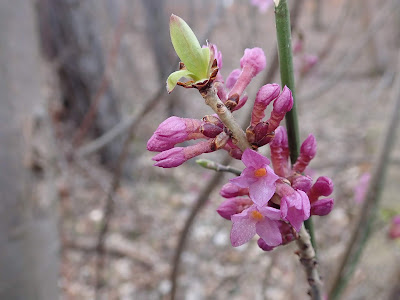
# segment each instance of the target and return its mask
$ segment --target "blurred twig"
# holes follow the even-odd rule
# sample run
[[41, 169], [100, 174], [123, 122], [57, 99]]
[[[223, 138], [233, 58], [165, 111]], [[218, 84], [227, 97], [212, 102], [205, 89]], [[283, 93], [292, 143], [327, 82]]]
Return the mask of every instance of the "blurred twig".
[[382, 147], [372, 174], [371, 182], [369, 186], [359, 220], [355, 229], [349, 243], [329, 294], [331, 300], [339, 299], [348, 282], [351, 277], [369, 237], [372, 223], [376, 213], [381, 193], [383, 189], [384, 181], [388, 164], [390, 159], [390, 155], [395, 141], [395, 136], [399, 121], [400, 111], [400, 76], [397, 76], [396, 83], [394, 87], [394, 100], [395, 102], [391, 119], [389, 121], [388, 126]]
[[388, 0], [382, 7], [380, 11], [376, 14], [374, 19], [368, 28], [368, 30], [355, 41], [350, 48], [347, 53], [347, 54], [341, 61], [335, 69], [335, 72], [331, 76], [327, 78], [316, 88], [307, 93], [300, 94], [298, 98], [301, 99], [315, 99], [327, 91], [332, 88], [341, 81], [342, 75], [350, 68], [360, 55], [360, 51], [365, 47], [368, 42], [377, 32], [385, 23], [393, 12], [393, 8], [394, 0]]

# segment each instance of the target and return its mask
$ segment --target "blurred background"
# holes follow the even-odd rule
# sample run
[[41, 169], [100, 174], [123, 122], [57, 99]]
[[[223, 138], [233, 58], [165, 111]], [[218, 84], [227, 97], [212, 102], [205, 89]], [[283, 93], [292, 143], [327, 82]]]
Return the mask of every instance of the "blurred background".
[[[267, 68], [255, 78], [247, 89], [250, 101], [235, 115], [242, 124], [250, 113], [257, 90], [266, 83], [280, 82], [277, 61], [274, 11], [272, 6], [265, 10], [248, 0], [32, 0], [0, 1], [0, 87], [1, 97], [0, 122], [1, 207], [0, 212], [0, 299], [170, 299], [172, 294], [178, 299], [307, 299], [307, 282], [293, 243], [270, 252], [262, 252], [254, 241], [234, 249], [229, 240], [230, 224], [214, 211], [222, 200], [218, 189], [233, 176], [199, 168], [193, 159], [176, 169], [155, 168], [151, 159], [155, 154], [146, 151], [146, 143], [161, 122], [171, 115], [199, 119], [212, 112], [195, 90], [178, 88], [168, 95], [164, 86], [167, 76], [179, 66], [169, 36], [169, 17], [172, 12], [187, 21], [203, 45], [206, 40], [217, 45], [223, 56], [222, 75], [226, 78], [239, 64], [245, 48], [262, 47], [267, 57]], [[387, 130], [399, 93], [400, 0], [294, 0], [289, 2], [291, 9], [297, 103], [302, 141], [312, 132], [316, 137], [319, 151], [310, 166], [314, 178], [323, 175], [332, 177], [335, 187], [335, 209], [326, 217], [313, 217], [318, 245], [319, 268], [327, 291], [337, 282], [337, 273], [364, 207], [368, 206], [376, 215], [359, 263], [340, 299], [400, 299], [400, 259], [399, 228], [392, 224], [393, 217], [399, 215], [400, 147], [395, 130]], [[394, 142], [385, 171], [378, 174], [382, 193], [367, 203], [368, 184], [379, 166], [385, 165], [379, 157], [385, 137]], [[226, 154], [221, 151], [200, 156], [221, 162]], [[231, 165], [243, 169], [241, 161], [230, 161]]]

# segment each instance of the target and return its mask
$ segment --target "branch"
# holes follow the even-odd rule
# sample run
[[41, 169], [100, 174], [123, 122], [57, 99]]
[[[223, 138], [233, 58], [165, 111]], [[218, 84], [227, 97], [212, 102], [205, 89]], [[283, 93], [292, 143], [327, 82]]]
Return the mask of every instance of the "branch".
[[238, 169], [232, 167], [228, 165], [224, 165], [207, 159], [199, 159], [195, 162], [199, 165], [204, 168], [212, 170], [219, 172], [229, 172], [239, 176], [240, 175], [242, 171]]
[[299, 253], [300, 261], [306, 270], [307, 279], [311, 289], [310, 294], [312, 297], [312, 299], [323, 299], [321, 294], [322, 290], [322, 284], [317, 268], [318, 262], [317, 264], [316, 254], [312, 245], [310, 236], [307, 231], [303, 226], [299, 233], [299, 239], [296, 240], [299, 250], [298, 255]]
[[232, 133], [233, 137], [236, 142], [237, 146], [243, 151], [248, 148], [251, 148], [251, 146], [247, 140], [245, 133], [238, 123], [236, 121], [233, 116], [231, 112], [219, 98], [217, 94], [217, 91], [213, 83], [206, 91], [201, 94], [204, 99], [206, 104], [211, 107], [218, 116], [222, 122]]

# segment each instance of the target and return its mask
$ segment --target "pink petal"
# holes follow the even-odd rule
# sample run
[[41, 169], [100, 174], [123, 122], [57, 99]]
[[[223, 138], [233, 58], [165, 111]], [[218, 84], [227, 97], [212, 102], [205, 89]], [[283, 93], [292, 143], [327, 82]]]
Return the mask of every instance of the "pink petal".
[[270, 160], [264, 156], [251, 149], [246, 149], [243, 154], [242, 157], [242, 161], [245, 165], [247, 167], [252, 167], [256, 169], [262, 168], [270, 164]]
[[247, 188], [252, 184], [258, 180], [256, 179], [258, 178], [254, 177], [254, 168], [246, 168], [241, 174], [241, 175], [235, 178], [231, 179], [230, 178], [230, 182], [242, 188]]
[[249, 195], [252, 200], [259, 206], [263, 206], [266, 205], [271, 198], [275, 192], [276, 188], [275, 187], [275, 183], [271, 183], [263, 178], [260, 179], [249, 186]]
[[264, 216], [272, 220], [280, 220], [281, 218], [281, 211], [278, 209], [271, 207], [257, 207], [258, 211]]
[[253, 219], [245, 218], [247, 219], [241, 218], [236, 218], [234, 217], [238, 215], [233, 215], [231, 218], [232, 222], [233, 221], [230, 238], [231, 238], [231, 243], [233, 247], [236, 247], [244, 244], [250, 240], [255, 235], [256, 231], [256, 223]]
[[265, 218], [265, 219], [261, 221], [256, 224], [256, 232], [266, 243], [268, 245], [273, 247], [274, 246], [280, 245], [282, 242], [282, 237], [279, 228], [278, 222]]

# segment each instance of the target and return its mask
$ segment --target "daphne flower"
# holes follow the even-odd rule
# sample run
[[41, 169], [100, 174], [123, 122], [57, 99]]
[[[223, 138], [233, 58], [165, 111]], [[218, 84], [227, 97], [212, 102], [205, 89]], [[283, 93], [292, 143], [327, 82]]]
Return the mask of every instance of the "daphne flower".
[[181, 118], [173, 116], [164, 121], [159, 125], [157, 129], [149, 140], [147, 144], [147, 149], [150, 151], [164, 151], [173, 148], [177, 144], [192, 139], [200, 138], [205, 137], [200, 132], [200, 128], [202, 121], [194, 119], [185, 118]]
[[244, 244], [250, 240], [257, 233], [265, 242], [267, 244], [272, 247], [282, 244], [282, 237], [279, 228], [280, 210], [270, 207], [258, 207], [253, 205], [246, 209], [239, 214], [232, 215], [231, 218], [232, 222], [231, 239], [232, 246], [236, 247]]
[[243, 171], [240, 176], [230, 180], [230, 182], [242, 188], [249, 188], [249, 195], [255, 204], [261, 207], [267, 204], [275, 192], [276, 186], [275, 182], [279, 178], [269, 166], [270, 162], [269, 159], [250, 149], [246, 149], [242, 156], [242, 161], [246, 167]]
[[248, 208], [253, 205], [253, 202], [248, 198], [241, 197], [237, 197], [235, 198], [231, 198], [227, 199], [221, 203], [217, 210], [218, 214], [222, 217], [226, 219], [231, 220], [231, 216], [237, 214], [241, 213], [243, 210]]
[[281, 199], [281, 207], [282, 217], [286, 220], [290, 222], [290, 223], [295, 229], [298, 233], [300, 231], [302, 223], [310, 217], [310, 203], [308, 197], [306, 193], [300, 190], [296, 190], [295, 192], [289, 195], [285, 196]]

